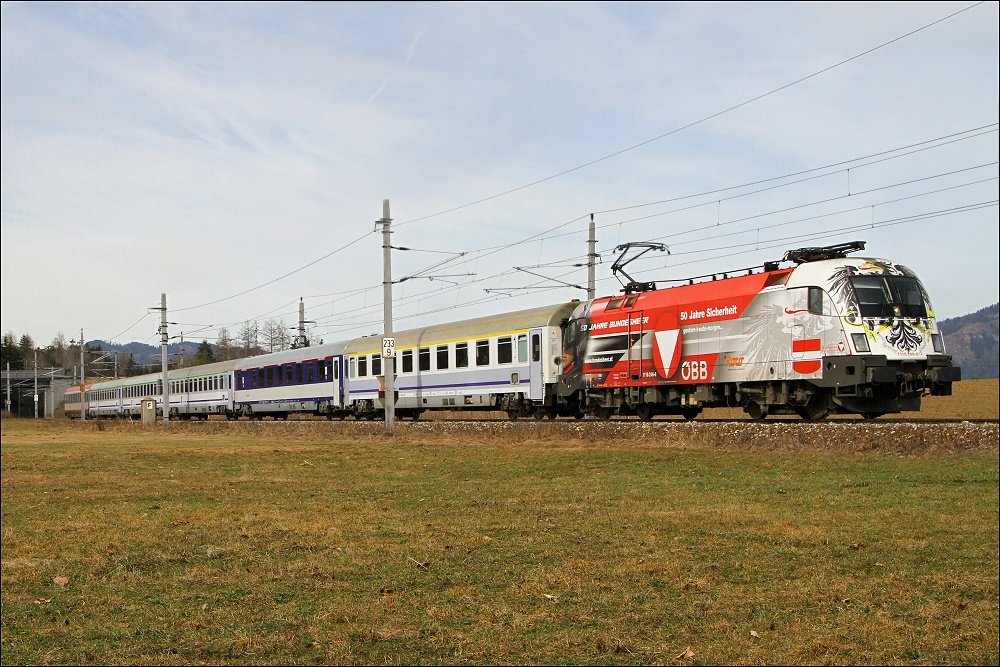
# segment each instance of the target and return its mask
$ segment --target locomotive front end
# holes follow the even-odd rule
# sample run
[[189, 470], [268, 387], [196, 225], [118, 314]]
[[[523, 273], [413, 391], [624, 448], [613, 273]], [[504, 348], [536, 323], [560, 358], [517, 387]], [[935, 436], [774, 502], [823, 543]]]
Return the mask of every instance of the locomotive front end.
[[789, 287], [800, 284], [820, 287], [832, 302], [832, 310], [837, 316], [844, 335], [844, 349], [821, 356], [819, 373], [811, 380], [815, 385], [831, 390], [833, 402], [844, 411], [859, 413], [869, 417], [887, 413], [919, 410], [922, 395], [951, 395], [952, 383], [961, 380], [961, 373], [946, 353], [943, 337], [938, 329], [929, 296], [917, 276], [907, 267], [882, 259], [844, 258], [802, 263], [790, 276]]

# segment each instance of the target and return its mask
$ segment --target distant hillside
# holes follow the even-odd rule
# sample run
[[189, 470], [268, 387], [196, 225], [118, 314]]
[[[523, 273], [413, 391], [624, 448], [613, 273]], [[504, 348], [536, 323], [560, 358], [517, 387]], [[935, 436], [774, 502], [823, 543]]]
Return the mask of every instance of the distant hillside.
[[956, 365], [962, 367], [962, 378], [997, 378], [1000, 370], [998, 359], [998, 348], [1000, 348], [1000, 335], [998, 335], [998, 313], [1000, 304], [994, 304], [972, 314], [940, 321], [939, 328], [944, 335], [947, 352], [952, 355]]
[[[89, 346], [99, 346], [104, 351], [115, 351], [125, 354], [131, 354], [136, 364], [140, 366], [147, 366], [154, 363], [159, 364], [161, 356], [161, 346], [135, 342], [124, 344], [113, 344], [100, 340], [87, 341]], [[194, 359], [200, 343], [196, 342], [185, 341], [183, 345], [185, 359]], [[168, 348], [168, 354], [173, 364], [174, 355], [179, 355], [181, 348], [181, 343], [169, 343]], [[214, 352], [216, 346], [212, 345]]]

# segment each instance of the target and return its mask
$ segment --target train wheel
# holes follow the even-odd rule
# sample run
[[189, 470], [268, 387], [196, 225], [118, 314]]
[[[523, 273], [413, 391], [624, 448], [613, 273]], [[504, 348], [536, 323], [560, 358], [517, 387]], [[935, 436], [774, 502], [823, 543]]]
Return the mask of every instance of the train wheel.
[[796, 406], [795, 411], [804, 420], [811, 421], [824, 420], [830, 413], [829, 405], [823, 397], [819, 396], [813, 396], [806, 405]]
[[861, 414], [865, 420], [869, 420], [876, 419], [886, 414], [882, 412], [865, 412]]
[[643, 403], [637, 406], [636, 413], [641, 421], [651, 421], [655, 413], [655, 405], [651, 403]]
[[520, 412], [516, 409], [508, 409], [507, 411], [508, 419], [511, 421], [517, 421]]
[[745, 407], [746, 412], [753, 420], [764, 420], [767, 416], [767, 410], [766, 406], [761, 406], [758, 402], [750, 401]]
[[695, 407], [682, 408], [681, 414], [686, 421], [694, 420], [700, 413], [702, 409]]

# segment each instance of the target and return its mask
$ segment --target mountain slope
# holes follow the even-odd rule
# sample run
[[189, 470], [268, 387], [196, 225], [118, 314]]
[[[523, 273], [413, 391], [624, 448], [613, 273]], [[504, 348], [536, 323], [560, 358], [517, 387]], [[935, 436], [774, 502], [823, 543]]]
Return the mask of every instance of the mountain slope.
[[971, 314], [941, 321], [937, 323], [944, 337], [947, 352], [952, 355], [955, 365], [962, 367], [962, 378], [996, 378], [1000, 369], [998, 358], [998, 347], [1000, 347], [1000, 335], [998, 335], [998, 313], [1000, 313], [1000, 304], [994, 304]]

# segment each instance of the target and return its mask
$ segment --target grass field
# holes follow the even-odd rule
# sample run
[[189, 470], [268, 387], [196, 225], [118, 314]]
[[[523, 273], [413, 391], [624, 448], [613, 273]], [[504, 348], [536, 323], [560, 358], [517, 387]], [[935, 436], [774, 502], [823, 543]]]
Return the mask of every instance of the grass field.
[[490, 663], [997, 664], [998, 656], [998, 459], [997, 426], [819, 425], [628, 425], [585, 431], [570, 423], [435, 432], [406, 424], [392, 437], [370, 424], [173, 423], [169, 428], [6, 419], [2, 424], [2, 664], [153, 664]]

